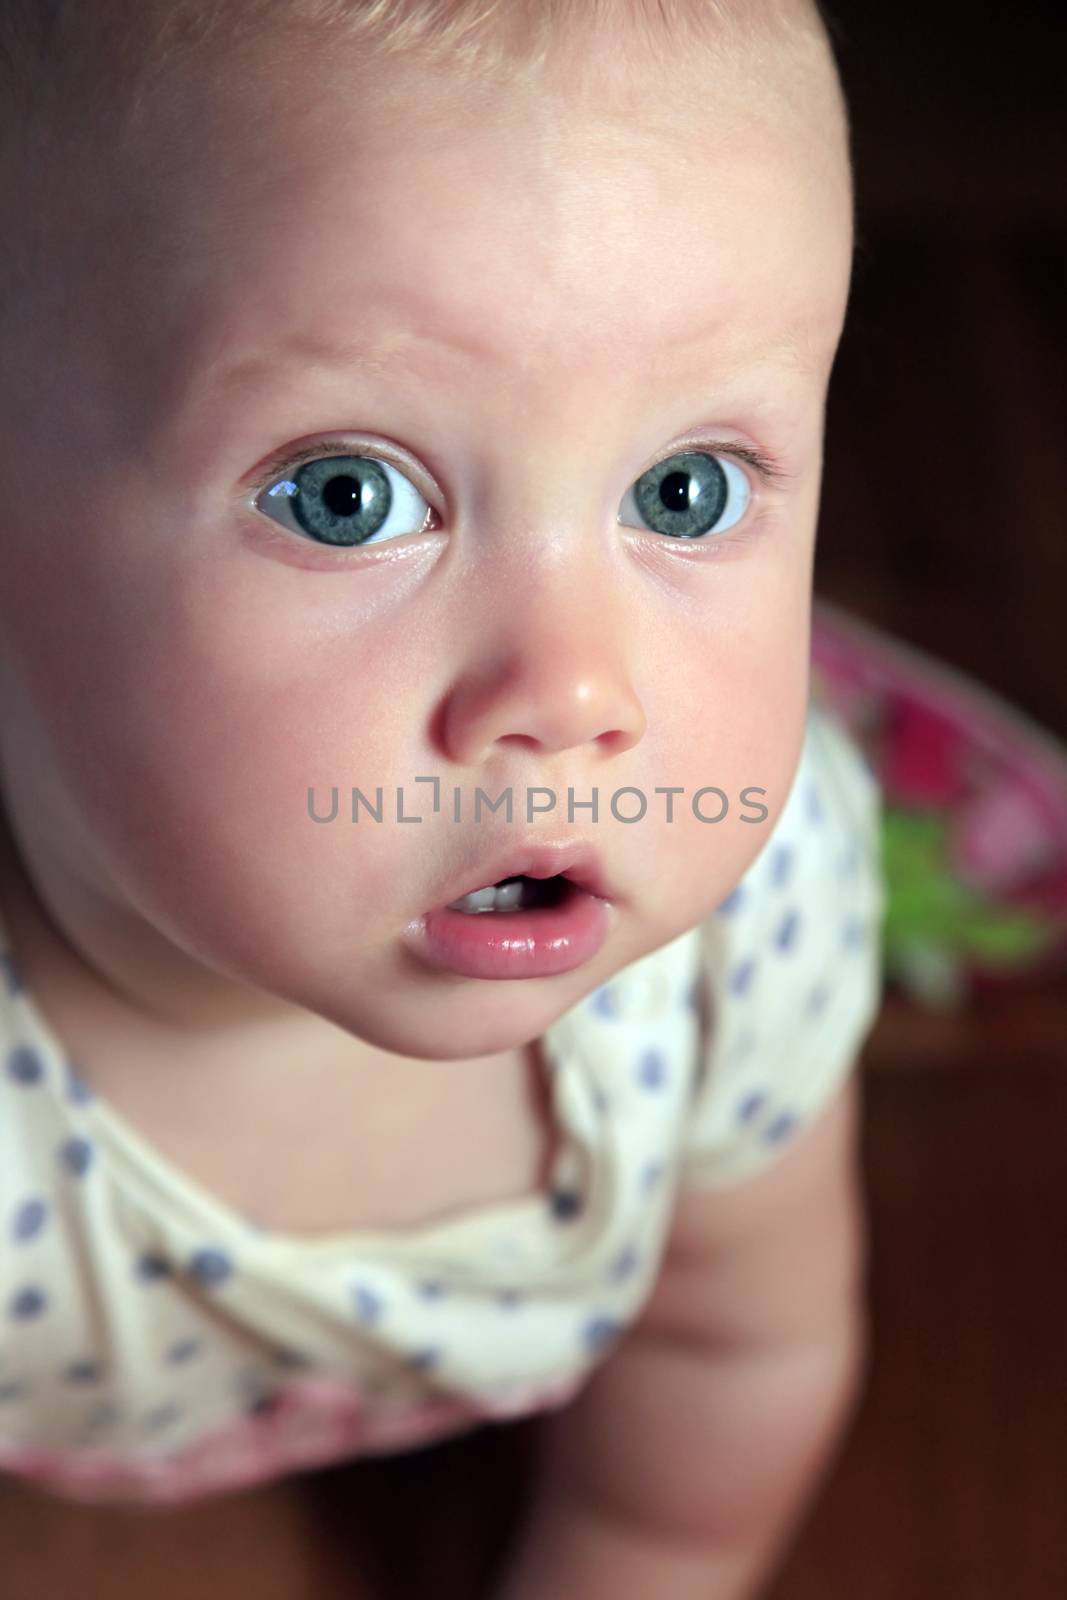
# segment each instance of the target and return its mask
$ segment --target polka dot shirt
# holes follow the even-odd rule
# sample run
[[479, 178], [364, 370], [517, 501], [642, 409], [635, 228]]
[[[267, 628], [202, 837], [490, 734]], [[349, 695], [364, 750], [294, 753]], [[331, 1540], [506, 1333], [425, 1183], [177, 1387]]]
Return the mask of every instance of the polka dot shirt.
[[453, 1212], [431, 1224], [307, 1238], [260, 1230], [157, 1152], [85, 1082], [29, 993], [0, 921], [0, 1468], [65, 1498], [119, 1503], [188, 1501], [360, 1455], [412, 1449], [458, 1431], [567, 1404], [611, 1351], [652, 1292], [678, 1187], [732, 1185], [775, 1160], [814, 1120], [852, 1065], [881, 1003], [882, 882], [879, 789], [862, 755], [829, 711], [812, 701], [800, 760], [785, 808], [741, 882], [702, 924], [622, 971], [556, 1022], [541, 1040], [559, 1143], [548, 1191]]

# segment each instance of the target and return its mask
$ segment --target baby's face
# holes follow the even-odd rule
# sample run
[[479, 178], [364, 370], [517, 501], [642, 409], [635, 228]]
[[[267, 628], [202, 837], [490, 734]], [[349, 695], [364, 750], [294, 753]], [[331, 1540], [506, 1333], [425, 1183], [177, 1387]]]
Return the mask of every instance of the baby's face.
[[[8, 583], [0, 615], [11, 671], [4, 752], [10, 808], [58, 898], [67, 889], [125, 919], [135, 948], [261, 988], [403, 1056], [461, 1058], [494, 1052], [534, 1037], [598, 983], [707, 916], [761, 850], [784, 803], [799, 757], [809, 685], [809, 614], [826, 385], [844, 314], [851, 254], [851, 215], [843, 140], [824, 84], [800, 114], [731, 80], [710, 84], [701, 112], [637, 94], [625, 116], [498, 94], [463, 95], [430, 78], [391, 79], [391, 94], [336, 47], [281, 73], [234, 73], [226, 101], [154, 111], [152, 171], [116, 159], [91, 211], [59, 227], [53, 280], [19, 324], [12, 366], [26, 381], [3, 397]], [[476, 886], [480, 867], [532, 839], [592, 843], [614, 890], [607, 938], [593, 960], [564, 975], [508, 981], [457, 978], [421, 960], [412, 928], [457, 885]], [[354, 522], [332, 469], [294, 500], [267, 491], [296, 478], [291, 459], [306, 448], [365, 472], [376, 491]], [[384, 792], [385, 819], [350, 822], [350, 788]], [[643, 821], [618, 821], [609, 801], [623, 787], [647, 797]], [[713, 785], [729, 799], [723, 821], [700, 821], [692, 797]], [[516, 811], [472, 818], [476, 788], [494, 796], [511, 786]], [[526, 789], [551, 789], [557, 808], [526, 822]], [[717, 513], [710, 527], [679, 509], [696, 488]], [[765, 483], [744, 450], [772, 457], [789, 479]], [[653, 493], [655, 469], [685, 453], [662, 497]], [[567, 789], [600, 805], [567, 816]], [[707, 792], [696, 806], [715, 818], [723, 801]], [[367, 542], [326, 543], [343, 526]]]

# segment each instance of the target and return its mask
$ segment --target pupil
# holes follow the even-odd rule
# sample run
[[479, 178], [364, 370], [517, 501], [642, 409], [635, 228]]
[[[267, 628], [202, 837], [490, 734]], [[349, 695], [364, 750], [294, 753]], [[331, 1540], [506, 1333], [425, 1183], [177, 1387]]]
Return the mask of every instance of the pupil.
[[361, 508], [362, 488], [360, 481], [351, 475], [344, 474], [331, 477], [322, 489], [323, 498], [330, 512], [335, 516], [344, 517], [353, 515]]
[[689, 490], [690, 474], [680, 471], [675, 471], [666, 475], [660, 486], [660, 497], [666, 509], [679, 511], [688, 510], [690, 505], [690, 495]]

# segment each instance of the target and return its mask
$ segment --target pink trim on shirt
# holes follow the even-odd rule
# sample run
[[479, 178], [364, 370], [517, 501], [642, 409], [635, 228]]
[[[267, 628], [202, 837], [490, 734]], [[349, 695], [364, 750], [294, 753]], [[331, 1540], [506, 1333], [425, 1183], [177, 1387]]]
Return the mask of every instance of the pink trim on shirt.
[[325, 1380], [297, 1380], [276, 1391], [276, 1402], [269, 1412], [241, 1419], [168, 1456], [124, 1456], [94, 1447], [76, 1452], [0, 1446], [0, 1470], [32, 1481], [40, 1487], [76, 1501], [169, 1504], [240, 1490], [296, 1472], [306, 1471], [363, 1455], [404, 1451], [488, 1421], [519, 1417], [566, 1404], [589, 1375], [583, 1371], [550, 1384], [518, 1386], [480, 1402], [448, 1400], [399, 1409], [396, 1414], [368, 1411], [358, 1392]]

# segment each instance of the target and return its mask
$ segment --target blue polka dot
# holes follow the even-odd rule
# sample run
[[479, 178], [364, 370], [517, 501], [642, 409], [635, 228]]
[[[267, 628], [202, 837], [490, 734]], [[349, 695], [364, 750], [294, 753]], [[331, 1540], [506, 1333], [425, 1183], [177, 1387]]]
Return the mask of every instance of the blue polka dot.
[[80, 1177], [84, 1175], [91, 1163], [93, 1155], [93, 1147], [90, 1141], [80, 1137], [74, 1137], [64, 1142], [59, 1151], [59, 1159], [73, 1175]]
[[558, 1190], [552, 1192], [549, 1197], [549, 1203], [553, 1216], [558, 1220], [570, 1220], [582, 1210], [582, 1194], [571, 1191]]
[[829, 989], [824, 983], [820, 983], [812, 990], [807, 999], [806, 1008], [809, 1015], [817, 1015], [824, 1009], [829, 997]]
[[12, 1080], [22, 1085], [34, 1085], [41, 1081], [44, 1071], [43, 1062], [38, 1052], [30, 1046], [20, 1045], [8, 1054], [7, 1071]]
[[165, 1359], [168, 1364], [182, 1364], [191, 1359], [202, 1349], [202, 1344], [199, 1339], [192, 1337], [186, 1337], [171, 1344], [166, 1352]]
[[525, 1297], [520, 1291], [513, 1289], [507, 1289], [499, 1292], [496, 1297], [498, 1305], [506, 1309], [512, 1309], [522, 1304]]
[[715, 914], [721, 916], [732, 916], [738, 909], [746, 897], [743, 885], [739, 884], [734, 889], [715, 909]]
[[742, 995], [748, 991], [756, 968], [756, 963], [754, 957], [747, 957], [734, 970], [729, 980], [729, 987], [732, 993]]
[[363, 1321], [377, 1321], [381, 1314], [383, 1309], [383, 1300], [372, 1291], [361, 1285], [357, 1285], [352, 1292], [357, 1316]]
[[740, 1122], [749, 1122], [756, 1116], [766, 1103], [766, 1093], [759, 1091], [747, 1095], [739, 1105], [737, 1115]]
[[91, 1359], [83, 1359], [71, 1363], [64, 1372], [65, 1382], [76, 1384], [93, 1383], [99, 1381], [102, 1374], [102, 1368], [100, 1363]]
[[36, 1198], [25, 1201], [17, 1208], [12, 1225], [12, 1236], [16, 1242], [28, 1242], [40, 1232], [46, 1220], [48, 1209], [46, 1202]]
[[9, 996], [13, 997], [21, 992], [25, 988], [21, 973], [13, 955], [9, 951], [0, 952], [0, 969], [3, 973], [5, 986]]
[[644, 1087], [657, 1088], [662, 1087], [666, 1076], [664, 1055], [660, 1051], [654, 1048], [649, 1048], [644, 1051], [640, 1059], [638, 1074], [639, 1081]]
[[407, 1358], [406, 1364], [410, 1369], [423, 1371], [435, 1366], [438, 1362], [441, 1352], [439, 1347], [424, 1347]]
[[857, 844], [853, 841], [839, 863], [839, 875], [844, 876], [851, 876], [855, 872], [859, 862], [860, 853]]
[[794, 1114], [787, 1112], [783, 1112], [770, 1123], [765, 1132], [766, 1141], [775, 1142], [784, 1139], [794, 1128], [797, 1124], [798, 1120]]
[[188, 1272], [195, 1280], [206, 1287], [213, 1287], [223, 1282], [230, 1277], [233, 1271], [233, 1265], [229, 1257], [222, 1250], [207, 1248], [196, 1252], [189, 1263]]
[[[258, 1370], [246, 1370], [237, 1375], [234, 1385], [235, 1392], [244, 1409], [251, 1414], [261, 1414], [270, 1407], [269, 1403], [275, 1395], [271, 1378]], [[269, 1402], [265, 1407], [264, 1402]]]
[[789, 845], [781, 844], [776, 849], [772, 858], [771, 871], [771, 880], [775, 887], [783, 887], [789, 877], [793, 861], [793, 853]]
[[608, 1316], [598, 1315], [588, 1320], [584, 1325], [582, 1332], [583, 1341], [587, 1350], [592, 1353], [598, 1352], [613, 1341], [622, 1329], [622, 1325], [618, 1320]]
[[33, 1287], [22, 1289], [9, 1303], [9, 1314], [12, 1318], [22, 1320], [29, 1320], [41, 1314], [46, 1307], [46, 1298], [42, 1291]]
[[639, 1260], [637, 1253], [633, 1247], [627, 1247], [616, 1259], [609, 1270], [609, 1277], [614, 1281], [618, 1281], [630, 1276], [636, 1268]]
[[799, 915], [795, 909], [790, 909], [786, 914], [775, 933], [775, 943], [780, 950], [786, 951], [792, 948], [795, 942], [797, 930], [799, 925]]
[[427, 1299], [438, 1299], [444, 1296], [446, 1292], [444, 1285], [438, 1281], [423, 1281], [417, 1287], [417, 1291], [420, 1296]]
[[685, 995], [683, 1003], [694, 1011], [698, 1011], [702, 1008], [703, 992], [703, 980], [699, 977], [693, 981]]
[[93, 1097], [92, 1092], [87, 1084], [80, 1076], [75, 1066], [68, 1066], [67, 1074], [66, 1089], [67, 1096], [70, 1101], [77, 1104], [84, 1104], [90, 1102]]
[[657, 1184], [661, 1179], [665, 1171], [665, 1163], [657, 1161], [647, 1164], [641, 1174], [641, 1186], [643, 1190], [648, 1190]]
[[824, 813], [818, 789], [812, 785], [807, 792], [807, 815], [810, 822], [817, 825], [824, 819]]
[[144, 1415], [143, 1422], [145, 1429], [149, 1431], [158, 1431], [170, 1426], [177, 1422], [181, 1415], [181, 1409], [174, 1402], [168, 1402], [153, 1408]]
[[850, 917], [846, 923], [843, 932], [843, 940], [846, 947], [857, 948], [865, 942], [867, 934], [867, 926], [862, 920], [856, 917]]
[[147, 1282], [154, 1281], [171, 1276], [172, 1270], [171, 1265], [164, 1257], [155, 1253], [146, 1253], [139, 1258], [135, 1268], [136, 1276], [142, 1281]]
[[607, 985], [603, 985], [594, 992], [589, 1001], [590, 1010], [596, 1014], [611, 1019], [617, 1018], [617, 1008], [612, 990]]

